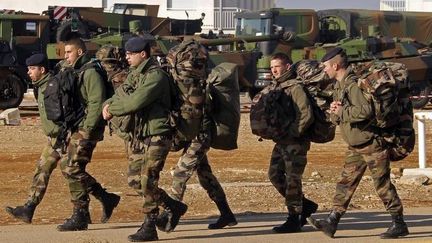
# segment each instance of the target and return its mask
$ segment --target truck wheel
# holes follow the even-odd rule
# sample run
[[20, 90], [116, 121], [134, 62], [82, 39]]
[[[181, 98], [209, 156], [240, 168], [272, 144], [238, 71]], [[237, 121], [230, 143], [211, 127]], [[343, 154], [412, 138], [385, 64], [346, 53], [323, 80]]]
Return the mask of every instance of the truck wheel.
[[414, 109], [422, 109], [428, 103], [430, 98], [428, 96], [430, 93], [432, 89], [430, 85], [425, 82], [420, 82], [422, 83], [416, 83], [414, 84], [410, 87], [411, 99], [412, 104]]
[[0, 109], [14, 108], [19, 106], [23, 99], [26, 87], [23, 80], [20, 79], [17, 75], [13, 74], [10, 74], [3, 79], [0, 79]]

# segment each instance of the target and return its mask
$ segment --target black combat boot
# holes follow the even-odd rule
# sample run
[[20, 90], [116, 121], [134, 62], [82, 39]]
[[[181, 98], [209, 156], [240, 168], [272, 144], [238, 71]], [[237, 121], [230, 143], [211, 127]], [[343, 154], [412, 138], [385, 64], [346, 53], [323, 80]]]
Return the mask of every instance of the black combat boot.
[[88, 221], [87, 217], [88, 213], [88, 201], [75, 201], [74, 204], [73, 214], [72, 214], [71, 218], [64, 220], [66, 221], [62, 224], [57, 226], [57, 230], [60, 231], [78, 231], [87, 230], [88, 228]]
[[157, 220], [156, 224], [159, 230], [163, 231], [168, 233], [173, 231], [177, 225], [182, 215], [186, 213], [188, 206], [180, 201], [174, 199], [169, 196], [166, 193], [161, 196], [162, 205], [164, 208], [163, 212], [161, 214], [157, 219]]
[[315, 220], [314, 218], [310, 217], [307, 218], [308, 223], [316, 229], [323, 231], [323, 233], [332, 238], [334, 238], [334, 235], [337, 229], [337, 226], [342, 216], [342, 214], [334, 211], [333, 210], [325, 220]]
[[301, 232], [301, 228], [300, 215], [295, 213], [289, 213], [286, 222], [279, 226], [274, 227], [272, 230], [273, 232], [278, 233], [290, 233]]
[[158, 213], [157, 215], [157, 210], [154, 210], [154, 211], [150, 213], [145, 215], [144, 220], [144, 222], [138, 231], [134, 234], [128, 236], [128, 240], [132, 242], [153, 241], [159, 240], [158, 239], [158, 235], [156, 229], [155, 222], [156, 224]]
[[105, 188], [100, 187], [102, 186], [98, 183], [93, 186], [92, 187], [90, 192], [95, 198], [101, 202], [102, 206], [102, 212], [101, 221], [102, 223], [106, 223], [110, 218], [112, 214], [114, 209], [118, 204], [120, 200], [120, 196], [117, 195], [113, 193], [108, 193]]
[[220, 216], [216, 222], [208, 225], [208, 229], [219, 229], [223, 228], [227, 226], [232, 226], [237, 225], [237, 222], [235, 217], [228, 204], [226, 199], [224, 198], [223, 200], [215, 202], [220, 212]]
[[403, 236], [405, 236], [409, 234], [408, 228], [405, 222], [404, 223], [403, 215], [402, 214], [398, 215], [392, 215], [392, 224], [387, 230], [387, 231], [379, 235], [383, 239], [392, 239], [397, 238]]
[[318, 204], [304, 197], [303, 198], [302, 200], [303, 202], [301, 217], [301, 227], [303, 227], [307, 222], [307, 220], [305, 220], [318, 210]]
[[36, 204], [35, 204], [31, 202], [27, 202], [22, 206], [18, 206], [14, 208], [12, 207], [7, 206], [5, 209], [7, 213], [8, 213], [14, 217], [21, 220], [26, 223], [31, 223], [33, 218], [34, 212], [36, 208]]

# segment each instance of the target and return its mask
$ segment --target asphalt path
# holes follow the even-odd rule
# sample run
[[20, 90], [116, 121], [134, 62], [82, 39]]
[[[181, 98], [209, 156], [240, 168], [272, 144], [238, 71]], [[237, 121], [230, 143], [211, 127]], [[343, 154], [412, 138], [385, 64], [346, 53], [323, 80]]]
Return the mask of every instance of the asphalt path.
[[[210, 222], [214, 222], [215, 218], [183, 219], [177, 227], [175, 232], [169, 233], [159, 232], [159, 242], [198, 242], [209, 243], [216, 242], [227, 243], [236, 242], [240, 243], [285, 242], [309, 242], [313, 243], [336, 242], [432, 242], [432, 208], [414, 208], [406, 209], [405, 219], [409, 227], [410, 235], [396, 240], [381, 240], [378, 235], [385, 231], [390, 224], [390, 216], [382, 211], [350, 211], [343, 218], [333, 240], [308, 225], [303, 228], [303, 232], [290, 234], [273, 234], [270, 228], [281, 223], [285, 220], [286, 215], [278, 213], [270, 214], [250, 213], [238, 216], [239, 224], [233, 227], [219, 230], [208, 230], [207, 226]], [[0, 226], [0, 242], [16, 243], [33, 243], [64, 242], [73, 243], [77, 242], [84, 243], [96, 243], [127, 242], [127, 235], [135, 233], [140, 226], [142, 222], [120, 223], [92, 224], [87, 231], [73, 232], [58, 232], [55, 225], [16, 225]], [[328, 213], [318, 213], [316, 218], [325, 218]]]

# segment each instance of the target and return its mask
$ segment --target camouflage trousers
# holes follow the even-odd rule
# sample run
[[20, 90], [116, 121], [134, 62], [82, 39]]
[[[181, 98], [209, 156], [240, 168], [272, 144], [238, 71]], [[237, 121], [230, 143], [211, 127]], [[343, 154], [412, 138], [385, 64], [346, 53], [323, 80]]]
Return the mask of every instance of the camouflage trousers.
[[135, 147], [132, 147], [130, 143], [128, 147], [128, 185], [137, 191], [139, 195], [143, 196], [144, 200], [143, 209], [143, 213], [149, 213], [158, 208], [159, 205], [163, 204], [162, 197], [166, 196], [166, 192], [158, 186], [160, 171], [164, 168], [165, 161], [170, 149], [172, 141], [171, 136], [150, 136], [141, 142], [137, 143]]
[[390, 214], [398, 214], [403, 212], [403, 206], [395, 188], [390, 179], [390, 162], [388, 156], [388, 150], [383, 148], [375, 139], [372, 144], [360, 149], [350, 147], [346, 154], [345, 162], [340, 179], [336, 186], [336, 192], [333, 201], [333, 210], [343, 214], [346, 211], [354, 193], [367, 167], [370, 170], [374, 184], [375, 189], [383, 202], [386, 209]]
[[99, 183], [86, 171], [87, 164], [91, 161], [92, 155], [98, 141], [96, 140], [85, 139], [82, 135], [78, 133], [74, 133], [71, 137], [68, 144], [66, 154], [63, 155], [67, 158], [61, 161], [61, 168], [63, 176], [66, 178], [69, 188], [71, 195], [71, 199], [73, 202], [78, 201], [89, 201], [89, 197], [88, 194], [92, 187]]
[[204, 188], [209, 196], [214, 202], [219, 201], [226, 200], [226, 196], [222, 187], [213, 173], [209, 164], [208, 159], [206, 154], [210, 148], [210, 136], [205, 133], [200, 133], [197, 138], [193, 139], [189, 145], [184, 150], [173, 172], [173, 181], [170, 196], [177, 200], [182, 201], [186, 188], [187, 182], [196, 170], [200, 185]]
[[301, 143], [284, 144], [276, 143], [276, 144], [272, 152], [268, 175], [271, 182], [280, 194], [285, 197], [285, 202], [289, 212], [294, 213], [302, 213], [302, 200], [303, 196], [302, 187], [302, 176], [307, 163], [307, 152], [310, 147], [310, 142], [306, 141]]
[[56, 151], [53, 147], [55, 143], [55, 139], [48, 137], [48, 141], [43, 149], [40, 157], [37, 163], [32, 182], [30, 189], [29, 194], [28, 202], [38, 205], [42, 200], [44, 196], [48, 186], [49, 181], [52, 171], [56, 168], [58, 163], [61, 159], [60, 151]]

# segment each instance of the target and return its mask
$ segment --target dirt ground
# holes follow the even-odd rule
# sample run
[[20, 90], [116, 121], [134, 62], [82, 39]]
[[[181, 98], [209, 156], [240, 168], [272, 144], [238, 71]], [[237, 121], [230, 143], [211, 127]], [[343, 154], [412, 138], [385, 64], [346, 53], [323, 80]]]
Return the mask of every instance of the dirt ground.
[[[258, 142], [258, 137], [251, 134], [249, 124], [249, 113], [243, 113], [239, 137], [239, 149], [232, 151], [210, 150], [209, 159], [214, 172], [225, 189], [229, 203], [235, 213], [244, 214], [256, 212], [286, 212], [283, 199], [270, 184], [267, 175], [269, 159], [273, 145], [271, 141]], [[0, 126], [0, 207], [0, 225], [21, 224], [21, 222], [12, 218], [2, 209], [6, 206], [20, 205], [25, 202], [35, 166], [35, 162], [39, 157], [46, 140], [40, 129], [40, 121], [34, 117], [24, 119], [21, 126]], [[121, 202], [111, 218], [111, 222], [123, 222], [140, 221], [142, 217], [141, 209], [142, 201], [127, 185], [126, 171], [127, 163], [122, 142], [118, 137], [106, 135], [105, 140], [97, 145], [92, 162], [88, 165], [88, 171], [110, 191], [121, 195]], [[336, 182], [339, 176], [343, 162], [346, 146], [338, 133], [336, 139], [328, 144], [313, 144], [308, 156], [308, 163], [303, 179], [304, 192], [307, 197], [319, 203], [319, 210], [325, 211], [329, 209]], [[72, 206], [66, 184], [58, 167], [53, 173], [44, 199], [36, 211], [33, 222], [37, 224], [60, 223], [71, 214]], [[189, 218], [215, 216], [218, 212], [216, 207], [198, 183], [196, 175], [191, 178], [184, 200], [190, 207], [185, 217]], [[396, 177], [394, 181], [405, 207], [432, 206], [432, 185], [424, 186], [402, 185]], [[355, 194], [350, 206], [351, 209], [383, 209], [383, 205], [375, 193], [371, 178], [367, 172]], [[171, 180], [170, 170], [178, 160], [180, 153], [171, 153], [161, 175], [160, 185], [165, 189], [169, 187]], [[401, 162], [392, 163], [392, 167], [399, 168], [418, 167], [417, 148], [411, 155]], [[93, 222], [100, 222], [101, 208], [99, 202], [93, 198], [90, 205]], [[431, 144], [431, 137], [427, 135], [427, 144]], [[428, 162], [432, 159], [429, 153]]]

